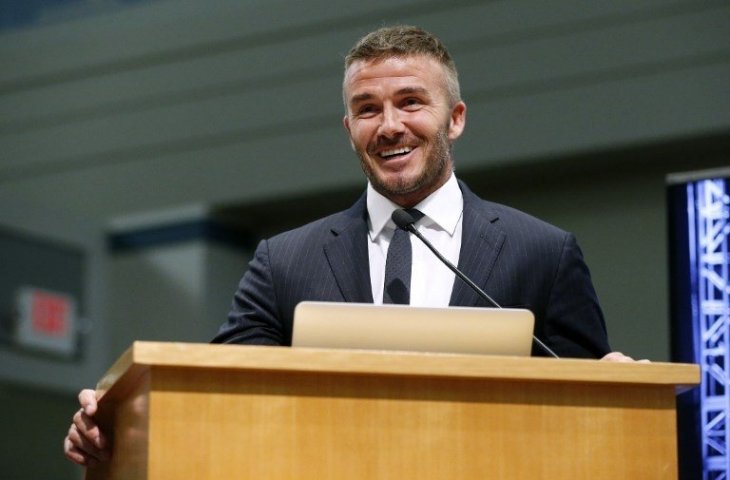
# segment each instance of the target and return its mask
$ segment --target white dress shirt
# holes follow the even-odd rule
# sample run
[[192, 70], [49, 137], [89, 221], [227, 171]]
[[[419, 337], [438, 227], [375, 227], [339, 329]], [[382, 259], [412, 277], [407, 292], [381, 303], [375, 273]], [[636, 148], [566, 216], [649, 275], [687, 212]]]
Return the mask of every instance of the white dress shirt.
[[[458, 265], [462, 234], [463, 196], [453, 173], [449, 180], [439, 189], [414, 207], [424, 213], [424, 217], [415, 224], [418, 231], [427, 238], [442, 255], [455, 265]], [[414, 235], [410, 235], [412, 250], [412, 269], [410, 295], [410, 304], [416, 306], [426, 306], [439, 307], [448, 306], [456, 275], [447, 267], [418, 239]], [[367, 194], [367, 208], [369, 216], [369, 232], [368, 245], [370, 274], [373, 299], [376, 304], [382, 304], [385, 269], [388, 248], [396, 227], [391, 218], [392, 212], [400, 207], [376, 191], [368, 183]]]

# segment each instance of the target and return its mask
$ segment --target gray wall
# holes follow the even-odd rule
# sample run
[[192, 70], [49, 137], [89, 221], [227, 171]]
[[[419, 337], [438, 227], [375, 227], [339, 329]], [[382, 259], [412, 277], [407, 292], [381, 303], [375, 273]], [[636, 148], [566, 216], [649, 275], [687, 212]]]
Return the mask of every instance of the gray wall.
[[[84, 251], [87, 257], [82, 280], [85, 290], [83, 310], [85, 333], [79, 335], [84, 347], [80, 355], [72, 358], [61, 358], [18, 349], [6, 344], [0, 345], [0, 408], [3, 412], [0, 433], [5, 438], [0, 459], [0, 476], [9, 480], [55, 478], [62, 479], [81, 478], [79, 470], [63, 459], [61, 441], [68, 428], [70, 416], [77, 409], [76, 392], [84, 386], [92, 386], [109, 365], [109, 323], [108, 318], [109, 258], [104, 248], [103, 231], [99, 225], [86, 221], [60, 208], [36, 208], [31, 201], [21, 202], [6, 199], [0, 208], [0, 224], [25, 237], [42, 239]], [[0, 264], [0, 276], [9, 274]], [[59, 272], [49, 272], [52, 277]], [[43, 273], [35, 272], [34, 277]]]
[[110, 280], [111, 297], [109, 317], [111, 336], [110, 351], [120, 355], [134, 340], [194, 342], [205, 342], [210, 340], [226, 317], [236, 285], [246, 267], [249, 256], [247, 252], [203, 240], [189, 240], [183, 242], [149, 247], [134, 251], [115, 254], [111, 263]]
[[[458, 174], [483, 196], [512, 204], [578, 234], [608, 318], [613, 347], [658, 360], [668, 359], [667, 245], [664, 190], [665, 173], [727, 165], [730, 127], [730, 5], [725, 1], [469, 1], [389, 0], [353, 1], [159, 1], [57, 16], [33, 26], [0, 32], [0, 177], [0, 225], [71, 242], [90, 253], [87, 303], [95, 322], [86, 356], [78, 364], [60, 364], [0, 347], [1, 385], [0, 408], [11, 413], [31, 395], [42, 414], [29, 415], [27, 430], [3, 425], [0, 434], [29, 446], [32, 464], [15, 468], [10, 478], [41, 478], [59, 458], [67, 407], [71, 414], [75, 389], [92, 384], [130, 338], [163, 338], [161, 326], [185, 319], [179, 338], [208, 340], [225, 309], [246, 255], [208, 246], [183, 246], [160, 255], [151, 250], [133, 257], [113, 255], [105, 248], [104, 237], [117, 219], [141, 213], [200, 205], [234, 215], [255, 236], [285, 228], [350, 203], [365, 185], [341, 126], [341, 58], [358, 36], [384, 23], [417, 23], [439, 34], [455, 55], [468, 108], [468, 129], [456, 149]], [[196, 306], [183, 314], [139, 293], [145, 279], [164, 291], [180, 276], [193, 287]], [[139, 275], [166, 256], [178, 270]], [[61, 466], [57, 478], [74, 478], [77, 470]], [[14, 456], [2, 453], [0, 466], [19, 464]], [[157, 298], [168, 302], [177, 295], [173, 288]], [[36, 430], [44, 430], [43, 441], [28, 441]], [[124, 323], [124, 317], [135, 317], [133, 328]]]
[[18, 196], [100, 217], [189, 203], [248, 202], [363, 183], [341, 127], [341, 59], [356, 37], [378, 25], [397, 20], [420, 24], [439, 33], [451, 48], [460, 67], [469, 123], [458, 152], [461, 169], [523, 164], [534, 159], [662, 141], [678, 137], [725, 133], [730, 120], [727, 80], [730, 76], [730, 44], [727, 31], [730, 7], [725, 1], [634, 0], [630, 1], [466, 1], [385, 0], [332, 2], [328, 1], [217, 1], [159, 1], [111, 14], [3, 35], [0, 53], [5, 68], [0, 71], [0, 199]]

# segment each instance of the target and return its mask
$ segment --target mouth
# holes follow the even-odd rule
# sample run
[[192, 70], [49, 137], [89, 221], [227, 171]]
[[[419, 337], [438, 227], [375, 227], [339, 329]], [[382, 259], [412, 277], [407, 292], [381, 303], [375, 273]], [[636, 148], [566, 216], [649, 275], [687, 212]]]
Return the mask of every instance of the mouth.
[[384, 150], [376, 154], [381, 158], [384, 159], [389, 159], [402, 157], [407, 155], [414, 150], [414, 147], [404, 146], [405, 147], [391, 148], [393, 149]]

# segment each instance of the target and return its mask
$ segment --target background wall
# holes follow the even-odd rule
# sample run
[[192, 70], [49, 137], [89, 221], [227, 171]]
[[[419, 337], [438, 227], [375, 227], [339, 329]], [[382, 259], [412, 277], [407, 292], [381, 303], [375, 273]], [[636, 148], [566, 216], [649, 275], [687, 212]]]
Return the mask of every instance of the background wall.
[[[94, 322], [83, 357], [63, 364], [0, 345], [0, 408], [12, 413], [22, 404], [27, 422], [0, 426], [0, 434], [25, 447], [33, 461], [23, 464], [11, 450], [0, 455], [0, 470], [8, 478], [77, 478], [79, 471], [60, 460], [60, 444], [79, 387], [92, 384], [132, 337], [207, 341], [221, 320], [251, 244], [235, 249], [201, 238], [124, 253], [107, 248], [107, 234], [156, 224], [152, 213], [163, 212], [166, 223], [190, 220], [177, 213], [202, 204], [203, 217], [220, 219], [254, 239], [350, 205], [365, 185], [341, 125], [341, 62], [356, 38], [379, 25], [400, 22], [418, 24], [438, 34], [450, 48], [459, 66], [464, 97], [469, 107], [467, 131], [456, 147], [457, 173], [480, 195], [516, 206], [576, 233], [589, 263], [607, 316], [613, 347], [635, 355], [660, 360], [668, 359], [667, 262], [664, 176], [670, 172], [727, 166], [730, 137], [730, 4], [723, 0], [540, 1], [530, 0], [490, 1], [372, 0], [368, 2], [191, 0], [50, 2], [22, 21], [8, 21], [19, 2], [0, 2], [0, 192], [0, 226], [69, 242], [89, 253], [87, 309]], [[133, 228], [125, 220], [142, 215], [149, 219]]]

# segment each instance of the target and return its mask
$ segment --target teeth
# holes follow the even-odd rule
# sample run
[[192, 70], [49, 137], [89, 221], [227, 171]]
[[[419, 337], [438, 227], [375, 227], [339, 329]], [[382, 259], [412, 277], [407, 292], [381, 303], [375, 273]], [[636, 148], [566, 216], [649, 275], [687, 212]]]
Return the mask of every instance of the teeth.
[[397, 149], [387, 150], [380, 153], [381, 158], [382, 157], [387, 157], [400, 154], [404, 154], [408, 153], [413, 149], [410, 147], [403, 147]]

